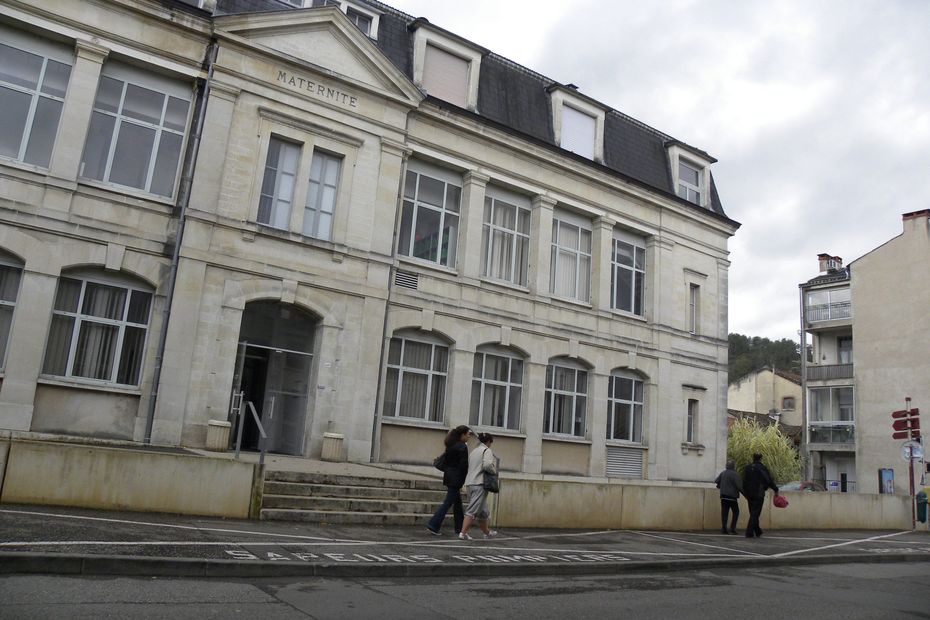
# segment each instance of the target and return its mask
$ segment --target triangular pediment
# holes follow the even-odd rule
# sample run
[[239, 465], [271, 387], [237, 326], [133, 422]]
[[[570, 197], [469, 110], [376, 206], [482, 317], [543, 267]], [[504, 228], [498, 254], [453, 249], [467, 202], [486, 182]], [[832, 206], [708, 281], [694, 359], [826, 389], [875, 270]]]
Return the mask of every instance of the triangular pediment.
[[250, 46], [263, 53], [280, 56], [283, 60], [316, 69], [329, 76], [338, 77], [355, 86], [361, 86], [393, 98], [407, 100], [415, 106], [424, 97], [411, 81], [388, 60], [372, 41], [360, 31], [335, 6], [326, 8], [290, 10], [263, 13], [222, 16], [214, 19], [218, 36], [226, 35]]

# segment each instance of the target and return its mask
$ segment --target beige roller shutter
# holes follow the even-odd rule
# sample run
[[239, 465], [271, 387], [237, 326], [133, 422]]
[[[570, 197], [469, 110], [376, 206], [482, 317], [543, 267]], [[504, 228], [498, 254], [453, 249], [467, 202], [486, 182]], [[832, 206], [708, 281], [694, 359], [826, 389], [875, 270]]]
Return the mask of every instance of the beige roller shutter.
[[431, 45], [427, 45], [424, 64], [423, 85], [428, 94], [462, 107], [466, 107], [467, 82], [469, 65], [468, 61]]

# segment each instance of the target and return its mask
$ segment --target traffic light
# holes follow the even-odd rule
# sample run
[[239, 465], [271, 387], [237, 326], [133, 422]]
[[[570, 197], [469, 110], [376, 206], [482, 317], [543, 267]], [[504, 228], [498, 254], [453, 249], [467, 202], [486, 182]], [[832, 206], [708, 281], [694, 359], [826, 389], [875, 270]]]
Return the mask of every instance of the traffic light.
[[892, 435], [892, 439], [907, 439], [916, 440], [920, 438], [919, 410], [916, 407], [911, 409], [901, 410], [892, 412], [893, 421], [892, 426], [894, 431]]

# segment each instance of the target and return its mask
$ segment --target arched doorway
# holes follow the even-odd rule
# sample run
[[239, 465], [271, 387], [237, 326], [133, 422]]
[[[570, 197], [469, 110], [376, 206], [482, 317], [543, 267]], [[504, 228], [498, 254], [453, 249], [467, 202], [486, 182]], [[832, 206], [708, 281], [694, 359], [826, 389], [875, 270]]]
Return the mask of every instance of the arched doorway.
[[274, 301], [256, 301], [246, 305], [242, 318], [233, 387], [234, 394], [241, 394], [243, 427], [241, 448], [247, 450], [259, 450], [260, 434], [246, 403], [251, 402], [260, 418], [268, 438], [264, 447], [271, 452], [298, 455], [303, 453], [307, 416], [310, 409], [310, 386], [313, 363], [314, 336], [318, 319], [294, 306]]

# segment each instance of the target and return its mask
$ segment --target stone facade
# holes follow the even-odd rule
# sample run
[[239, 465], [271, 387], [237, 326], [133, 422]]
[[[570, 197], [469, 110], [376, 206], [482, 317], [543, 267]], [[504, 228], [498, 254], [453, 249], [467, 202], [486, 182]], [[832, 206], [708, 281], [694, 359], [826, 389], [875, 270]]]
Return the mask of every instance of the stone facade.
[[[6, 41], [37, 54], [49, 44], [72, 65], [49, 165], [27, 164], [19, 154], [0, 161], [0, 241], [7, 277], [22, 280], [7, 307], [12, 316], [0, 400], [0, 427], [20, 431], [88, 436], [202, 448], [210, 420], [226, 420], [242, 395], [244, 447], [260, 445], [249, 402], [261, 418], [270, 450], [319, 459], [325, 432], [342, 436], [348, 460], [429, 464], [448, 428], [461, 424], [494, 433], [504, 469], [529, 475], [620, 476], [657, 480], [707, 481], [721, 468], [726, 452], [727, 242], [739, 226], [722, 213], [710, 171], [713, 158], [560, 85], [532, 92], [536, 108], [551, 91], [559, 105], [599, 115], [593, 159], [560, 149], [551, 125], [504, 123], [506, 108], [485, 81], [511, 70], [515, 84], [543, 79], [450, 34], [372, 1], [361, 7], [380, 14], [380, 30], [366, 34], [338, 7], [284, 10], [275, 2], [218, 2], [201, 11], [173, 2], [114, 0], [99, 3], [21, 2], [0, 7]], [[429, 95], [430, 58], [408, 58], [418, 53], [463, 53], [470, 59], [466, 109]], [[143, 167], [117, 139], [145, 129], [160, 142]], [[645, 168], [632, 132], [659, 144], [658, 169]], [[181, 139], [191, 168], [179, 157], [174, 185], [165, 189], [174, 162], [161, 151]], [[164, 106], [152, 113], [152, 93], [135, 101], [133, 83], [158, 93]], [[113, 147], [96, 168], [90, 155], [108, 135]], [[115, 103], [102, 95], [117, 83], [129, 84]], [[108, 121], [122, 133], [106, 134]]]
[[792, 373], [764, 369], [753, 373], [729, 385], [727, 401], [729, 409], [747, 412], [752, 412], [774, 416], [780, 424], [791, 426], [801, 426], [801, 394], [800, 377]]

